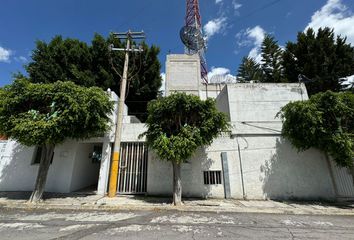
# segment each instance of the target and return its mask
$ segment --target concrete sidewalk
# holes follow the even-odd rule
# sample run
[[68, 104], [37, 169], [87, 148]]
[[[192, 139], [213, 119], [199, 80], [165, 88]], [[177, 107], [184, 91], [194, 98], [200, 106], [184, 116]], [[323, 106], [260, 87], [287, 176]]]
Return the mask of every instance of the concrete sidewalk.
[[97, 210], [171, 210], [197, 212], [231, 212], [254, 213], [292, 214], [319, 215], [354, 215], [354, 202], [342, 202], [338, 203], [322, 202], [305, 202], [283, 201], [275, 201], [269, 200], [265, 201], [225, 199], [190, 199], [192, 198], [183, 199], [184, 205], [177, 207], [171, 205], [171, 198], [150, 197], [142, 196], [118, 196], [114, 198], [110, 198], [92, 194], [84, 193], [58, 194], [50, 193], [46, 193], [43, 201], [37, 204], [28, 204], [27, 201], [31, 193], [29, 192], [0, 192], [0, 207], [13, 208], [24, 208], [29, 209], [33, 208], [40, 209], [74, 209]]

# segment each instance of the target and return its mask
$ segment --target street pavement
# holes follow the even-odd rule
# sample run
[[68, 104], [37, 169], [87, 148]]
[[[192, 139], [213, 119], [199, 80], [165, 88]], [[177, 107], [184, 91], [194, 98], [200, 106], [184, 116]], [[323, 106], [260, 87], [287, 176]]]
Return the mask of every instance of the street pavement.
[[74, 210], [12, 209], [0, 206], [0, 240], [9, 240], [24, 239], [28, 240], [55, 239], [82, 239], [86, 240], [97, 239], [166, 239], [171, 240], [184, 239], [202, 240], [215, 239], [332, 239], [354, 239], [354, 216], [289, 215], [281, 214], [241, 213], [211, 212], [189, 212], [158, 210], [154, 211], [92, 210]]
[[120, 195], [113, 198], [92, 194], [73, 193], [67, 194], [46, 194], [44, 200], [37, 204], [28, 204], [28, 200], [30, 193], [20, 192], [0, 192], [0, 206], [10, 208], [35, 209], [49, 209], [94, 210], [143, 210], [147, 211], [152, 210], [161, 210], [193, 212], [223, 212], [246, 213], [262, 213], [285, 214], [318, 215], [350, 215], [354, 216], [354, 202], [311, 202], [277, 201], [268, 200], [264, 201], [252, 200], [222, 199], [197, 199], [183, 198], [184, 205], [180, 207], [171, 206], [171, 198], [152, 197], [144, 196], [128, 196]]

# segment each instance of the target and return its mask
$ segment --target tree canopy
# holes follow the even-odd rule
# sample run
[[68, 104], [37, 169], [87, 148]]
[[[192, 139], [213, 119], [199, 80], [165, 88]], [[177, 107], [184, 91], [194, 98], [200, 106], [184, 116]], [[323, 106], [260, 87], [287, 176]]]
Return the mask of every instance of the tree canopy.
[[[56, 36], [48, 43], [41, 41], [36, 41], [36, 47], [33, 51], [32, 56], [33, 61], [26, 66], [30, 81], [36, 83], [52, 83], [56, 81], [71, 81], [79, 85], [88, 87], [97, 86], [105, 90], [109, 88], [119, 94], [120, 80], [120, 76], [123, 72], [124, 52], [114, 51], [109, 51], [109, 47], [112, 43], [116, 47], [121, 48], [125, 48], [125, 43], [111, 35], [106, 39], [99, 34], [95, 34], [93, 39], [91, 45], [76, 39], [68, 38], [64, 39], [60, 36]], [[153, 45], [150, 48], [146, 43], [142, 43], [143, 53], [131, 53], [129, 65], [128, 86], [128, 95], [126, 99], [126, 103], [129, 109], [129, 113], [135, 115], [143, 121], [146, 119], [146, 115], [147, 103], [159, 95], [159, 89], [161, 85], [160, 68], [161, 66], [158, 59], [159, 48]]]
[[353, 168], [354, 166], [353, 160], [354, 156], [354, 94], [349, 92], [336, 93], [329, 91], [313, 95], [308, 101], [299, 101], [289, 103], [281, 109], [279, 114], [283, 121], [283, 127], [282, 132], [285, 137], [289, 139], [292, 144], [301, 151], [314, 147], [323, 151], [329, 154], [339, 166]]
[[262, 82], [273, 82], [277, 83], [282, 82], [286, 82], [283, 75], [282, 54], [282, 50], [273, 36], [267, 35], [266, 35], [262, 43], [261, 48], [261, 56], [262, 54], [261, 66], [263, 73]]
[[209, 99], [202, 101], [199, 97], [192, 95], [188, 95], [184, 93], [176, 93], [167, 97], [152, 101], [148, 107], [148, 117], [146, 123], [148, 129], [146, 133], [147, 141], [148, 145], [152, 147], [160, 158], [169, 161], [174, 161], [178, 163], [185, 162], [194, 152], [198, 147], [211, 144], [212, 140], [223, 131], [227, 131], [227, 121], [225, 115], [217, 110], [215, 104], [215, 100]]
[[309, 28], [306, 32], [299, 32], [297, 38], [297, 42], [288, 42], [283, 56], [284, 72], [286, 78], [291, 82], [298, 82], [298, 74], [302, 74], [315, 81], [307, 84], [306, 84], [309, 95], [311, 95], [329, 90], [337, 92], [343, 89], [342, 83], [344, 78], [354, 74], [354, 49], [350, 44], [346, 43], [346, 38], [344, 37], [334, 35], [333, 29], [327, 28], [319, 29], [316, 34], [313, 29]]
[[237, 78], [242, 82], [248, 82], [252, 80], [262, 80], [262, 70], [260, 64], [257, 63], [253, 58], [249, 57], [244, 57], [238, 69]]
[[[298, 33], [296, 42], [287, 42], [284, 50], [281, 49], [274, 37], [267, 35], [261, 45], [261, 54], [262, 58], [260, 64], [261, 70], [261, 74], [254, 75], [249, 73], [257, 71], [257, 65], [250, 61], [255, 59], [244, 58], [239, 66], [238, 75], [241, 79], [248, 79], [250, 75], [255, 80], [260, 76], [260, 82], [299, 82], [298, 78], [299, 74], [303, 75], [313, 81], [305, 83], [310, 96], [317, 93], [329, 90], [336, 92], [350, 89], [354, 91], [353, 86], [345, 86], [343, 83], [347, 77], [354, 75], [354, 47], [347, 43], [345, 37], [339, 36], [335, 36], [333, 29], [327, 28], [320, 28], [316, 33], [311, 27], [304, 32]], [[249, 65], [251, 70], [248, 70], [247, 65]]]
[[177, 205], [181, 203], [181, 197], [182, 189], [180, 175], [180, 168], [181, 164], [189, 159], [198, 147], [211, 144], [212, 140], [222, 132], [228, 130], [228, 124], [225, 115], [217, 110], [215, 104], [215, 100], [209, 99], [202, 101], [199, 97], [192, 95], [188, 95], [184, 93], [176, 93], [169, 96], [150, 102], [148, 106], [148, 117], [146, 122], [147, 130], [143, 135], [146, 135], [147, 143], [156, 153], [161, 160], [166, 160], [171, 162], [173, 166], [174, 184], [174, 203]]
[[107, 130], [109, 119], [108, 115], [112, 109], [112, 105], [106, 93], [96, 87], [86, 88], [80, 87], [70, 82], [56, 82], [52, 84], [37, 84], [31, 83], [26, 80], [15, 80], [13, 84], [5, 86], [0, 92], [0, 133], [14, 139], [27, 146], [42, 145], [47, 143], [56, 144], [63, 142], [66, 138], [81, 139], [87, 138], [101, 134]]
[[68, 139], [83, 139], [102, 135], [109, 128], [109, 115], [113, 109], [113, 104], [106, 93], [101, 89], [97, 87], [86, 88], [78, 86], [71, 82], [63, 82], [59, 81], [49, 84], [31, 83], [24, 79], [17, 79], [12, 84], [0, 89], [0, 135], [4, 135], [17, 141], [22, 144], [29, 146], [42, 146], [41, 160], [35, 187], [30, 200], [35, 202], [40, 200], [43, 194], [51, 158], [53, 156], [54, 146]]

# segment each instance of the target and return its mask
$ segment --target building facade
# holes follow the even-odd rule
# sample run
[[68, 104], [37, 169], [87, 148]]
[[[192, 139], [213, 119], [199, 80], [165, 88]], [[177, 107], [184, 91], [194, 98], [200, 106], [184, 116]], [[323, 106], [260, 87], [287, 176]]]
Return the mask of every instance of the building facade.
[[[166, 65], [166, 95], [180, 91], [200, 96], [203, 100], [207, 97], [215, 97], [218, 109], [226, 114], [232, 126], [230, 133], [224, 133], [209, 146], [201, 147], [187, 162], [182, 164], [182, 175], [183, 197], [255, 199], [299, 199], [304, 200], [325, 199], [330, 200], [354, 198], [354, 188], [351, 176], [347, 170], [336, 166], [327, 155], [315, 149], [299, 152], [285, 139], [281, 135], [282, 121], [275, 116], [283, 106], [292, 101], [308, 100], [306, 89], [303, 84], [293, 84], [239, 83], [205, 87], [201, 84], [198, 58], [194, 56], [180, 55], [168, 55]], [[112, 114], [112, 129], [102, 137], [79, 142], [71, 140], [55, 148], [55, 153], [49, 172], [46, 191], [59, 192], [72, 192], [91, 186], [99, 195], [105, 195], [107, 191], [111, 155], [115, 132], [115, 114]], [[172, 194], [172, 164], [158, 158], [145, 144], [145, 138], [140, 136], [146, 129], [144, 124], [139, 122], [134, 116], [128, 116], [126, 108], [122, 132], [121, 154], [119, 163], [118, 194], [141, 194], [167, 196]], [[38, 169], [36, 161], [36, 148], [24, 147], [11, 140], [0, 140], [0, 191], [32, 191]], [[117, 101], [117, 96], [112, 92], [112, 100]]]

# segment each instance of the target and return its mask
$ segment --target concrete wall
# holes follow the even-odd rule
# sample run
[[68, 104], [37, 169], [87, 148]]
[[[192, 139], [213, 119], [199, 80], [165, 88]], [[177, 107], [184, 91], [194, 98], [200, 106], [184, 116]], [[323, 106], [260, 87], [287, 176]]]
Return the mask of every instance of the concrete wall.
[[[92, 185], [97, 184], [100, 166], [100, 163], [92, 163], [90, 156], [92, 154], [94, 145], [98, 145], [103, 143], [79, 143], [72, 141], [68, 141], [63, 144], [55, 147], [53, 161], [49, 169], [45, 191], [66, 193], [81, 189]], [[0, 164], [0, 191], [32, 191], [34, 186], [38, 171], [39, 164], [33, 164], [33, 161], [35, 153], [35, 147], [27, 147], [10, 140], [7, 144], [6, 153], [1, 157]]]
[[[219, 109], [229, 115], [230, 121], [233, 126], [232, 133], [235, 134], [280, 134], [282, 126], [281, 120], [276, 117], [281, 108], [291, 101], [306, 100], [308, 98], [305, 86], [297, 84], [249, 83], [242, 83], [238, 84], [227, 85], [225, 90], [221, 92], [217, 99]], [[222, 107], [225, 103], [225, 97], [229, 105], [229, 112]]]
[[[330, 171], [324, 154], [317, 150], [313, 149], [299, 153], [293, 148], [289, 142], [279, 136], [241, 136], [236, 139], [240, 145], [240, 153], [243, 171], [244, 186], [245, 194], [247, 199], [334, 199], [335, 195], [334, 188], [331, 180]], [[240, 196], [233, 194], [234, 197], [239, 198]]]
[[[182, 165], [182, 182], [183, 196], [194, 197], [224, 198], [224, 185], [204, 185], [203, 180], [203, 171], [210, 171], [217, 170], [222, 171], [221, 156], [222, 151], [227, 153], [231, 191], [231, 197], [238, 199], [306, 199], [310, 200], [325, 199], [332, 200], [336, 197], [330, 175], [330, 171], [326, 162], [324, 154], [314, 149], [299, 153], [285, 140], [278, 136], [252, 136], [232, 138], [228, 136], [216, 138], [210, 147], [199, 149], [195, 156]], [[172, 195], [172, 167], [170, 162], [162, 161], [157, 158], [152, 152], [149, 156], [148, 168], [147, 191], [149, 195]], [[238, 151], [238, 141], [240, 145], [240, 154]], [[242, 176], [244, 184], [242, 186]]]
[[97, 184], [98, 182], [99, 171], [100, 167], [100, 163], [93, 163], [91, 158], [95, 145], [102, 145], [102, 143], [94, 143], [90, 144], [78, 144], [75, 157], [70, 188], [70, 191], [74, 191]]
[[189, 94], [199, 95], [199, 87], [201, 82], [200, 63], [199, 57], [196, 55], [176, 54], [167, 55], [166, 66], [166, 97], [171, 93], [176, 91], [181, 92], [181, 91], [191, 93]]
[[[203, 150], [204, 149], [199, 149], [195, 155], [187, 162], [182, 164], [181, 174], [182, 182], [182, 193], [184, 197], [205, 197], [210, 196], [213, 189], [203, 184], [203, 169], [207, 169], [209, 167], [202, 165], [209, 163], [208, 159]], [[149, 154], [148, 168], [147, 185], [147, 191], [149, 195], [158, 195], [169, 196], [172, 194], [173, 186], [173, 175], [172, 166], [171, 162], [161, 161], [155, 154], [150, 151]], [[215, 191], [224, 191], [220, 187]]]
[[[35, 183], [39, 165], [37, 164], [32, 164], [34, 156], [35, 147], [26, 147], [21, 145], [14, 141], [9, 140], [7, 144], [7, 149], [0, 162], [0, 191], [32, 191]], [[75, 155], [77, 145], [72, 142], [67, 142], [61, 145], [58, 145], [55, 149], [53, 161], [49, 169], [46, 187], [46, 191], [55, 192], [70, 192], [70, 186]]]
[[[111, 114], [111, 129], [101, 137], [93, 138], [80, 141], [68, 141], [61, 145], [56, 146], [54, 156], [53, 162], [49, 170], [46, 187], [46, 191], [57, 192], [68, 192], [77, 190], [94, 184], [100, 181], [98, 188], [100, 194], [104, 194], [106, 189], [110, 164], [111, 150], [111, 144], [114, 142], [118, 96], [114, 93], [109, 91], [111, 100], [115, 102], [114, 113]], [[26, 147], [21, 145], [14, 141], [5, 141], [1, 140], [0, 145], [0, 191], [32, 191], [35, 183], [39, 165], [32, 164], [35, 152], [35, 147]], [[138, 119], [133, 116], [128, 116], [128, 110], [126, 104], [123, 113], [124, 117], [123, 122], [123, 132], [122, 141], [144, 141], [144, 138], [138, 139], [139, 134], [144, 132], [144, 125], [140, 123]], [[103, 158], [101, 164], [97, 163], [94, 165], [89, 157], [93, 150], [93, 146], [98, 143], [103, 145]]]
[[123, 123], [122, 129], [123, 127], [122, 134], [122, 142], [144, 142], [145, 140], [145, 136], [139, 138], [139, 135], [143, 133], [147, 130], [145, 126], [145, 124], [141, 123]]
[[[300, 154], [287, 142], [280, 137], [282, 124], [279, 118], [275, 118], [281, 107], [292, 101], [307, 99], [307, 93], [303, 85], [295, 84], [237, 84], [227, 85], [216, 98], [218, 109], [227, 114], [232, 126], [231, 135], [225, 135], [215, 139], [211, 146], [199, 150], [187, 163], [182, 165], [182, 183], [184, 196], [224, 198], [224, 185], [204, 185], [203, 178], [203, 171], [222, 170], [221, 152], [227, 153], [231, 193], [231, 197], [236, 198], [259, 199], [333, 199], [335, 195], [329, 169], [323, 154], [313, 149]], [[148, 170], [148, 194], [171, 194], [172, 188], [172, 169], [171, 164], [158, 160], [156, 156], [150, 154]]]
[[[182, 188], [183, 196], [188, 197], [213, 197], [224, 198], [224, 189], [223, 184], [211, 185], [205, 185], [203, 178], [203, 171], [222, 171], [221, 152], [228, 152], [229, 166], [233, 169], [237, 169], [238, 164], [235, 164], [236, 153], [234, 141], [230, 141], [230, 136], [223, 136], [214, 140], [213, 144], [206, 148], [199, 148], [192, 158], [185, 163], [182, 164]], [[172, 195], [172, 182], [173, 178], [172, 165], [170, 162], [160, 160], [155, 154], [150, 151], [149, 156], [148, 169], [147, 190], [148, 194], [155, 195]], [[233, 183], [232, 187], [234, 192], [239, 192], [239, 185]], [[230, 178], [237, 183], [237, 176], [234, 175]]]

